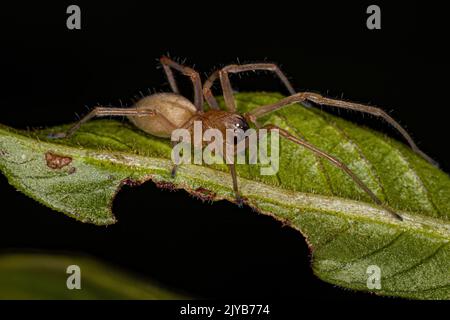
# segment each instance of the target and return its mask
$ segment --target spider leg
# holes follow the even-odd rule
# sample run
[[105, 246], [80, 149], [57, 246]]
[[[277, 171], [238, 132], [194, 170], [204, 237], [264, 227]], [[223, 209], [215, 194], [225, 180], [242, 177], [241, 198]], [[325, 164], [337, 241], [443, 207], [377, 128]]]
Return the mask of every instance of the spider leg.
[[125, 108], [103, 107], [96, 107], [92, 110], [85, 116], [77, 122], [65, 132], [53, 133], [48, 135], [49, 138], [67, 138], [73, 135], [81, 126], [84, 123], [95, 117], [108, 116], [143, 116], [156, 115], [156, 112], [151, 110], [147, 110], [140, 108]]
[[212, 93], [211, 88], [216, 79], [219, 77], [219, 71], [217, 70], [211, 74], [205, 82], [203, 86], [203, 94], [205, 99], [210, 107], [217, 110], [220, 109], [218, 104], [217, 101]]
[[[193, 123], [197, 118], [197, 116], [195, 114], [194, 116], [187, 120], [180, 128], [183, 129], [189, 129], [191, 126], [192, 128]], [[176, 164], [174, 163], [171, 170], [171, 178], [175, 178], [177, 173], [178, 167], [179, 169], [180, 164]], [[178, 142], [176, 141], [172, 141], [172, 147], [174, 147]]]
[[229, 73], [236, 73], [261, 70], [271, 71], [275, 73], [287, 89], [291, 95], [295, 94], [295, 91], [288, 79], [276, 64], [268, 63], [256, 63], [252, 64], [236, 65], [234, 63], [212, 73], [209, 78], [205, 82], [203, 88], [203, 95], [210, 106], [215, 109], [219, 108], [216, 100], [211, 91], [211, 88], [215, 80], [220, 79], [222, 89], [226, 107], [229, 111], [234, 112], [236, 111], [236, 105], [234, 100], [232, 87], [229, 78]]
[[[234, 161], [233, 163], [234, 156], [236, 153], [236, 146], [233, 147], [234, 152], [228, 153], [228, 149], [226, 146], [226, 142], [224, 142], [223, 149], [225, 149], [225, 152], [222, 152], [223, 150], [218, 151], [224, 162], [227, 163], [232, 177], [233, 185], [233, 190], [235, 194], [235, 198], [238, 206], [243, 206], [243, 200], [240, 194], [239, 190], [236, 169]], [[192, 123], [194, 122], [197, 117], [195, 115], [185, 123], [182, 127], [186, 129], [192, 127]], [[178, 169], [180, 165], [174, 163], [172, 167], [171, 174], [171, 178], [175, 178]], [[177, 141], [173, 141], [172, 144], [173, 146], [177, 144]], [[247, 144], [245, 144], [245, 148], [247, 148]]]
[[[171, 170], [171, 177], [173, 180], [176, 176], [179, 165], [175, 163], [174, 163]], [[172, 141], [172, 149], [177, 143], [176, 141]]]
[[[235, 199], [238, 206], [242, 207], [244, 203], [244, 200], [240, 194], [238, 181], [235, 162], [234, 162], [237, 149], [237, 145], [232, 145], [230, 149], [226, 142], [224, 141], [223, 150], [219, 150], [219, 154], [222, 158], [224, 162], [228, 165], [232, 179], [233, 189], [235, 195]], [[244, 145], [244, 150], [248, 149], [248, 145], [246, 142]]]
[[336, 158], [321, 150], [315, 146], [302, 139], [295, 136], [291, 134], [287, 131], [272, 124], [269, 124], [261, 127], [269, 130], [273, 129], [277, 129], [281, 135], [287, 139], [308, 149], [313, 152], [317, 155], [327, 160], [332, 164], [346, 173], [358, 186], [360, 188], [371, 198], [374, 203], [383, 207], [395, 218], [402, 221], [403, 219], [401, 216], [385, 205], [383, 203], [367, 186], [357, 175], [342, 162]]
[[198, 111], [203, 111], [203, 106], [202, 85], [201, 81], [200, 76], [195, 70], [189, 67], [181, 65], [167, 57], [164, 56], [160, 58], [160, 61], [166, 74], [166, 76], [172, 89], [174, 93], [179, 94], [179, 90], [174, 77], [172, 70], [172, 68], [180, 72], [184, 75], [189, 77], [192, 81], [194, 92], [194, 104]]
[[262, 106], [251, 111], [247, 115], [248, 117], [256, 119], [269, 113], [277, 110], [283, 107], [296, 103], [305, 101], [310, 101], [317, 104], [326, 105], [339, 108], [358, 111], [370, 114], [382, 118], [397, 130], [404, 138], [408, 143], [413, 151], [432, 164], [438, 167], [438, 164], [431, 158], [419, 149], [412, 138], [402, 126], [388, 114], [380, 108], [369, 106], [362, 104], [338, 100], [324, 97], [318, 94], [309, 92], [300, 92], [285, 98], [273, 104]]

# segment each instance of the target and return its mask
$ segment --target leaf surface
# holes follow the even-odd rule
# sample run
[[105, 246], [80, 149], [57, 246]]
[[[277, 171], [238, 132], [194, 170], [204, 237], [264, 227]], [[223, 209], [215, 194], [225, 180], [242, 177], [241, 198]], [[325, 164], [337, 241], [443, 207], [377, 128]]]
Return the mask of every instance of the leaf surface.
[[[376, 207], [345, 173], [300, 146], [285, 140], [280, 141], [280, 169], [275, 176], [261, 176], [259, 165], [238, 165], [240, 189], [248, 204], [262, 213], [270, 215], [298, 230], [305, 236], [312, 252], [312, 267], [316, 275], [325, 281], [348, 288], [375, 292], [380, 294], [425, 299], [450, 299], [450, 180], [448, 175], [424, 161], [403, 144], [375, 131], [354, 124], [316, 109], [293, 104], [263, 118], [263, 122], [275, 124], [306, 140], [340, 159], [363, 180], [376, 195], [403, 216], [404, 221], [394, 220], [384, 208]], [[123, 184], [133, 184], [151, 180], [160, 186], [170, 188], [181, 188], [205, 200], [234, 199], [231, 178], [225, 165], [181, 165], [175, 179], [170, 178], [171, 162], [169, 141], [147, 135], [127, 123], [110, 120], [97, 120], [86, 123], [71, 139], [48, 140], [47, 133], [63, 131], [67, 126], [32, 132], [22, 132], [0, 126], [0, 167], [13, 186], [42, 203], [81, 221], [102, 225], [116, 222], [111, 207], [114, 196]], [[242, 93], [237, 95], [238, 110], [242, 112], [279, 100], [282, 96], [272, 93]], [[369, 289], [373, 276], [370, 266], [377, 266], [381, 272], [381, 289]]]

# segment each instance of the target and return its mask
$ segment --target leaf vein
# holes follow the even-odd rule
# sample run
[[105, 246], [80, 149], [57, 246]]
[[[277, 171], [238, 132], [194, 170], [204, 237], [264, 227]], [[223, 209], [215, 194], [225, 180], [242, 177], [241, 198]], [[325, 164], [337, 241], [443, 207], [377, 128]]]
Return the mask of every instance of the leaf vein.
[[441, 244], [430, 254], [416, 263], [405, 269], [393, 274], [388, 276], [383, 279], [386, 280], [387, 280], [400, 275], [404, 274], [412, 270], [417, 267], [421, 266], [422, 265], [428, 261], [434, 258], [442, 248], [443, 248], [449, 243], [445, 242]]

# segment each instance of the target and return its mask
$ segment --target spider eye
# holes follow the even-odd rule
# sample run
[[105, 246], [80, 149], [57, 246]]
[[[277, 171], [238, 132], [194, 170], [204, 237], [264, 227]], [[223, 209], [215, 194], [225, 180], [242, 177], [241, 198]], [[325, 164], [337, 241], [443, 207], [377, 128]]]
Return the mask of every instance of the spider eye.
[[249, 126], [245, 119], [240, 116], [239, 116], [235, 118], [235, 120], [232, 125], [232, 128], [231, 128], [234, 132], [235, 133], [234, 142], [236, 144], [244, 139], [246, 131], [249, 129]]
[[249, 129], [249, 126], [246, 121], [242, 118], [240, 118], [235, 124], [235, 129], [239, 129], [244, 131], [244, 132]]

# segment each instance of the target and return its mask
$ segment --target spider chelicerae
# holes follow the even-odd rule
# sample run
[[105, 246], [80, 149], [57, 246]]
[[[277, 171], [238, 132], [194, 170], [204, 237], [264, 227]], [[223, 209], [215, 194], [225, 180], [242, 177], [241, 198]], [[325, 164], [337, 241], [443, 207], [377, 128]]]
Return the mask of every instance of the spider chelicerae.
[[[175, 129], [191, 129], [195, 121], [200, 121], [205, 129], [217, 129], [224, 132], [228, 129], [236, 129], [247, 130], [252, 123], [257, 129], [277, 129], [281, 136], [308, 149], [320, 157], [325, 159], [346, 173], [376, 204], [384, 207], [397, 219], [402, 220], [400, 215], [384, 205], [382, 201], [371, 191], [361, 179], [340, 160], [301, 138], [293, 135], [287, 131], [272, 124], [260, 125], [257, 120], [267, 114], [294, 103], [302, 103], [312, 102], [316, 104], [332, 106], [338, 108], [354, 110], [370, 114], [382, 118], [398, 130], [415, 152], [431, 163], [435, 164], [433, 160], [420, 150], [404, 128], [382, 109], [367, 105], [328, 98], [312, 92], [300, 92], [296, 93], [288, 79], [276, 64], [268, 63], [255, 63], [239, 65], [234, 64], [228, 65], [219, 70], [213, 72], [202, 85], [199, 73], [190, 67], [182, 65], [164, 55], [160, 60], [173, 93], [159, 93], [144, 97], [129, 108], [103, 107], [96, 107], [65, 132], [51, 134], [51, 138], [62, 138], [71, 136], [85, 122], [95, 117], [106, 116], [126, 116], [137, 127], [145, 132], [158, 137], [169, 138]], [[261, 106], [241, 115], [237, 112], [233, 91], [229, 78], [229, 74], [260, 70], [271, 71], [279, 78], [291, 95], [275, 103]], [[176, 70], [189, 77], [193, 84], [194, 96], [193, 103], [181, 95], [172, 70]], [[228, 163], [233, 183], [233, 188], [237, 203], [241, 205], [243, 201], [239, 189], [235, 164]], [[226, 110], [221, 110], [217, 101], [212, 93], [211, 88], [216, 80], [220, 81]], [[177, 164], [173, 166], [172, 177], [176, 175]], [[209, 110], [204, 110], [204, 100], [209, 106]]]

